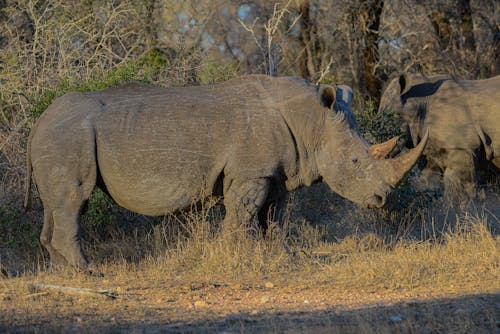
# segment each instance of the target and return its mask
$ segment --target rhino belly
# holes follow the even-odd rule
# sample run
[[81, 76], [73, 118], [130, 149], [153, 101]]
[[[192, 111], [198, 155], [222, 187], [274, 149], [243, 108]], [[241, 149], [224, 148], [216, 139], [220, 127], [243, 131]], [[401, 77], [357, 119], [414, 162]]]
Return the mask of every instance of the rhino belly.
[[213, 164], [211, 160], [193, 153], [159, 149], [157, 150], [149, 148], [145, 151], [133, 150], [129, 152], [103, 151], [98, 149], [98, 167], [104, 182], [109, 193], [118, 204], [134, 212], [154, 216], [161, 216], [189, 206], [203, 197], [210, 194], [213, 186], [210, 180], [216, 178]]

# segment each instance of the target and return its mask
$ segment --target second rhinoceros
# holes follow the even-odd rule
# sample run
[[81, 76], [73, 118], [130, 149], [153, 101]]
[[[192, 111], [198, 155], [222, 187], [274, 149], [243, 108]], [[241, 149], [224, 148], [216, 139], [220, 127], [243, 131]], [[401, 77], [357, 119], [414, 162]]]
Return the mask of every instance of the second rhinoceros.
[[[40, 240], [50, 254], [51, 261], [86, 267], [87, 260], [82, 251], [79, 230], [79, 214], [97, 184], [120, 205], [134, 212], [152, 216], [164, 215], [188, 206], [205, 195], [216, 193], [222, 194], [226, 213], [223, 224], [235, 222], [242, 224], [256, 220], [273, 203], [282, 208], [288, 191], [323, 179], [337, 193], [359, 204], [370, 207], [383, 207], [387, 196], [416, 162], [425, 147], [425, 140], [410, 152], [393, 159], [381, 158], [393, 147], [392, 142], [369, 147], [353, 127], [352, 118], [333, 108], [336, 94], [333, 86], [317, 86], [296, 78], [275, 78], [257, 75], [241, 77], [214, 85], [178, 88], [160, 88], [142, 84], [129, 84], [94, 92], [73, 92], [58, 98], [41, 116], [31, 132], [27, 153], [28, 181], [33, 175], [44, 207], [44, 222]], [[30, 197], [28, 182], [26, 204]]]
[[446, 75], [436, 75], [429, 77], [416, 74], [404, 74], [392, 80], [383, 93], [379, 110], [393, 109], [401, 121], [403, 130], [407, 131], [410, 147], [416, 146], [427, 131], [429, 131], [429, 141], [424, 153], [426, 161], [424, 172], [429, 177], [437, 171], [443, 175], [445, 193], [453, 198], [460, 197], [464, 194], [475, 197], [478, 168], [486, 169], [491, 164], [494, 170], [500, 168], [500, 76], [479, 80], [458, 80]]

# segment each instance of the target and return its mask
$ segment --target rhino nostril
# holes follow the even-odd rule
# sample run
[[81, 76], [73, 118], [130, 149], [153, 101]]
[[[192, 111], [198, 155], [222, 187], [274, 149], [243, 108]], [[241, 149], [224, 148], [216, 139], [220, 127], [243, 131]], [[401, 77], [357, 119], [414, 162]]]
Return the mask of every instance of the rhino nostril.
[[384, 206], [385, 202], [385, 196], [382, 196], [378, 194], [375, 194], [374, 196], [375, 202], [377, 207], [381, 207]]

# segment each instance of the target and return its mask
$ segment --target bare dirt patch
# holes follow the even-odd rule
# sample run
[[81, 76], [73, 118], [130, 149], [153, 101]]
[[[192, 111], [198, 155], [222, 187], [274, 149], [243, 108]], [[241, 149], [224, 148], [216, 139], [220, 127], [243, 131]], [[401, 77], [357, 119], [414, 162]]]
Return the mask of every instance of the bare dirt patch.
[[[303, 331], [351, 333], [361, 332], [433, 332], [466, 333], [473, 329], [477, 332], [492, 333], [499, 329], [500, 299], [500, 284], [498, 280], [476, 284], [471, 281], [447, 288], [443, 286], [407, 289], [393, 289], [359, 288], [336, 284], [334, 278], [319, 280], [317, 276], [307, 280], [302, 273], [290, 273], [287, 277], [277, 276], [233, 280], [227, 277], [207, 279], [184, 274], [160, 279], [157, 274], [148, 277], [148, 273], [140, 270], [130, 270], [127, 281], [124, 274], [115, 275], [110, 271], [102, 278], [91, 277], [76, 273], [45, 274], [29, 277], [6, 279], [0, 281], [0, 298], [1, 302], [0, 331], [10, 333], [33, 332], [135, 332], [296, 332]], [[45, 290], [34, 292], [29, 290], [29, 284], [35, 280], [62, 286], [76, 286], [99, 290], [103, 289], [113, 292], [116, 299], [85, 295], [81, 296]]]

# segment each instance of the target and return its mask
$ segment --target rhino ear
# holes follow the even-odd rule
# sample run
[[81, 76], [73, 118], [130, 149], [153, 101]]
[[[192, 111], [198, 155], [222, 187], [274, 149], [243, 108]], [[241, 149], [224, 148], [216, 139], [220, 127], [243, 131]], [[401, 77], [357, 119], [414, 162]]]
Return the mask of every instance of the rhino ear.
[[325, 107], [329, 109], [332, 109], [335, 103], [336, 95], [336, 88], [330, 85], [321, 85], [319, 91], [319, 95], [321, 104]]
[[353, 93], [352, 88], [346, 85], [338, 85], [336, 91], [336, 105], [340, 105], [344, 107], [349, 108], [352, 102], [353, 98]]

